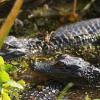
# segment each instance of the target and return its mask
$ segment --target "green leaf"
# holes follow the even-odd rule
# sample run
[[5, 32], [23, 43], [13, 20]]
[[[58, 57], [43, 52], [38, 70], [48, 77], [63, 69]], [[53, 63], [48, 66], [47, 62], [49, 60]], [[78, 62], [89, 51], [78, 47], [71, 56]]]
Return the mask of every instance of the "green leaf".
[[61, 99], [65, 96], [63, 95], [66, 95], [67, 91], [75, 84], [72, 83], [68, 83], [68, 85], [66, 85], [62, 91], [60, 93], [57, 98], [57, 100], [63, 100]]
[[8, 84], [12, 87], [19, 88], [19, 89], [23, 89], [23, 86], [16, 82], [12, 80], [8, 81], [7, 84]]
[[0, 85], [0, 93], [2, 89], [2, 85]]
[[100, 99], [92, 99], [95, 100], [100, 100]]
[[9, 74], [5, 71], [0, 71], [0, 83], [6, 82], [10, 80]]
[[16, 67], [11, 65], [12, 64], [5, 64], [4, 67], [6, 69], [3, 69], [7, 72], [12, 72], [16, 70]]
[[25, 86], [25, 81], [23, 80], [19, 80], [18, 83], [23, 86]]
[[2, 94], [1, 99], [2, 100], [11, 100], [8, 94], [9, 93], [7, 93], [3, 91], [2, 93], [1, 91], [1, 96]]
[[4, 65], [4, 61], [2, 56], [0, 56], [0, 66], [3, 65]]

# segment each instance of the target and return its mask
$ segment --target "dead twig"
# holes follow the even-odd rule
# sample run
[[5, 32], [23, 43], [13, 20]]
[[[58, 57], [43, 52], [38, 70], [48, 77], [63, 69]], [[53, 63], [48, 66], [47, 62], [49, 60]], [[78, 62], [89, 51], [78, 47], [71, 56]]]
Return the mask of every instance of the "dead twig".
[[2, 46], [3, 42], [8, 34], [17, 16], [21, 7], [22, 7], [23, 1], [24, 0], [16, 0], [14, 5], [12, 9], [7, 18], [3, 24], [0, 30], [0, 48]]

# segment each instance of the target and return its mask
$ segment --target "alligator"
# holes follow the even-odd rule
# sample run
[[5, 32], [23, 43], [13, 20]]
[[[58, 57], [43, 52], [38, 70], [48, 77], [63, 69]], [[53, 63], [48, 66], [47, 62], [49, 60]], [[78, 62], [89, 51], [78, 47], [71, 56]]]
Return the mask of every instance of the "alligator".
[[[100, 68], [97, 67], [84, 60], [83, 58], [73, 56], [66, 54], [66, 52], [63, 53], [62, 51], [66, 51], [66, 49], [76, 47], [74, 48], [78, 48], [81, 46], [86, 45], [91, 43], [94, 44], [98, 44], [99, 46], [100, 26], [100, 18], [95, 18], [97, 19], [94, 19], [78, 22], [74, 24], [64, 26], [56, 30], [51, 36], [49, 42], [46, 42], [45, 40], [37, 38], [38, 37], [32, 38], [17, 38], [13, 36], [8, 36], [6, 40], [4, 41], [4, 45], [2, 49], [0, 51], [0, 55], [7, 59], [12, 58], [14, 58], [24, 56], [30, 57], [38, 55], [38, 56], [42, 55], [44, 56], [48, 55], [55, 56], [56, 53], [58, 55], [59, 50], [63, 54], [58, 56], [57, 57], [55, 60], [47, 61], [42, 61], [32, 60], [32, 63], [30, 63], [30, 66], [33, 71], [36, 72], [44, 74], [44, 75], [52, 77], [52, 79], [60, 79], [67, 80], [68, 78], [71, 79], [78, 80], [82, 79], [83, 81], [81, 82], [84, 82], [84, 80], [89, 82], [89, 84], [93, 83], [94, 85], [94, 82], [100, 84], [100, 80], [99, 82], [100, 76]], [[56, 85], [52, 84], [50, 84], [44, 87], [41, 91], [35, 90], [29, 91], [25, 92], [26, 96], [23, 94], [22, 100], [26, 100], [30, 98], [35, 98], [35, 100], [57, 100], [56, 95], [58, 95], [60, 90], [63, 89], [58, 87], [56, 81]], [[62, 86], [62, 82], [60, 85]], [[66, 100], [68, 99], [63, 99]]]
[[[98, 43], [100, 34], [100, 20], [98, 17], [97, 19], [93, 19], [79, 22], [70, 25], [64, 26], [58, 29], [51, 35], [49, 43], [44, 40], [37, 38], [24, 38], [17, 39], [16, 37], [12, 36], [8, 36], [4, 43], [4, 45], [3, 50], [0, 51], [0, 55], [1, 55], [8, 58], [12, 56], [14, 57], [18, 56], [31, 55], [52, 55], [59, 51], [64, 51], [66, 48], [79, 47], [82, 45], [88, 44], [91, 43]], [[91, 80], [92, 78], [96, 79], [98, 75], [99, 78], [100, 73], [100, 69], [95, 67], [95, 66], [88, 64], [88, 62], [87, 62], [82, 59], [78, 57], [63, 56], [66, 57], [62, 60], [58, 60], [57, 63], [62, 63], [63, 63], [63, 67], [60, 68], [58, 64], [58, 67], [55, 66], [56, 62], [52, 64], [51, 62], [46, 64], [48, 67], [45, 66], [44, 62], [41, 63], [41, 64], [33, 66], [34, 71], [39, 71], [43, 73], [47, 72], [50, 73], [51, 73], [51, 75], [58, 73], [65, 78], [68, 76], [77, 77], [83, 77]], [[52, 66], [54, 67], [51, 67]]]
[[99, 84], [100, 74], [100, 69], [96, 67], [95, 66], [90, 64], [90, 63], [79, 57], [70, 56], [66, 54], [65, 54], [61, 56], [60, 56], [58, 60], [58, 57], [54, 63], [49, 62], [51, 63], [45, 62], [38, 62], [38, 61], [33, 63], [33, 65], [31, 65], [31, 68], [33, 68], [33, 70], [39, 73], [43, 73], [44, 74], [52, 77], [58, 79], [58, 78], [63, 80], [64, 78], [64, 80], [67, 79], [68, 81], [68, 77], [70, 79], [80, 80], [78, 79], [82, 80], [83, 78], [86, 82], [86, 80], [90, 83], [98, 82]]

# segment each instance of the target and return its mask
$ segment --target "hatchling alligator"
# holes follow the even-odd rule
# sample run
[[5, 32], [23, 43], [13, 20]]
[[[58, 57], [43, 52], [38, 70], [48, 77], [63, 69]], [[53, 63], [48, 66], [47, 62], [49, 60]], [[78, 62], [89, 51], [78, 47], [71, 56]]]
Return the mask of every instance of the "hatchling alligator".
[[[0, 52], [0, 56], [1, 55], [8, 58], [13, 56], [14, 57], [18, 56], [31, 55], [51, 55], [55, 56], [53, 54], [60, 51], [63, 51], [69, 47], [69, 48], [74, 47], [79, 47], [79, 46], [91, 43], [99, 43], [100, 29], [100, 20], [98, 17], [97, 19], [93, 19], [79, 22], [70, 25], [64, 26], [56, 30], [51, 36], [49, 42], [47, 42], [44, 40], [37, 38], [23, 38], [17, 39], [16, 37], [12, 36], [8, 36], [4, 43], [4, 47], [3, 48]], [[69, 54], [64, 54], [58, 59], [54, 62], [46, 63], [48, 62], [34, 62], [32, 68], [34, 71], [46, 74], [53, 76], [59, 75], [59, 77], [66, 79], [66, 77], [79, 78], [83, 78], [90, 81], [93, 80], [99, 80], [100, 78], [100, 69], [93, 65], [92, 65], [86, 61], [85, 62], [82, 58], [71, 56], [67, 55]]]

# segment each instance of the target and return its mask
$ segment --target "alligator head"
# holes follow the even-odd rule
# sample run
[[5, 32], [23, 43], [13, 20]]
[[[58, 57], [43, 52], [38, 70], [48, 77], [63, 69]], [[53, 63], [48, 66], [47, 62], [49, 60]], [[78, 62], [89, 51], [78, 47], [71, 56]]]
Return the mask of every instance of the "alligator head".
[[38, 46], [41, 44], [38, 44], [42, 42], [38, 39], [36, 38], [32, 39], [34, 38], [27, 39], [29, 38], [19, 38], [19, 39], [13, 36], [8, 36], [4, 42], [3, 48], [0, 50], [0, 55], [6, 58], [15, 57], [19, 57], [25, 55], [35, 54], [41, 51], [40, 49], [42, 48]]
[[50, 63], [36, 62], [32, 65], [32, 69], [33, 67], [34, 71], [44, 73], [42, 74], [47, 74], [52, 76], [60, 78], [65, 78], [63, 79], [68, 78], [77, 78], [75, 79], [80, 78], [82, 78], [90, 81], [91, 80], [95, 80], [100, 77], [100, 69], [97, 68], [89, 63], [85, 61], [81, 58], [77, 57], [73, 57], [66, 54], [67, 55], [62, 55], [59, 59], [58, 58], [56, 63]]

